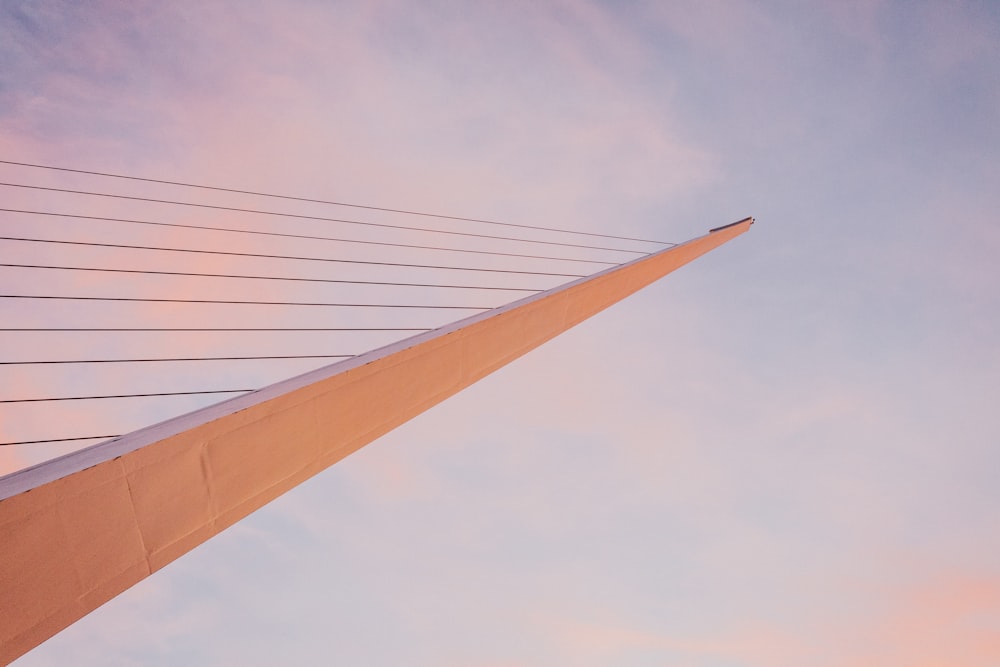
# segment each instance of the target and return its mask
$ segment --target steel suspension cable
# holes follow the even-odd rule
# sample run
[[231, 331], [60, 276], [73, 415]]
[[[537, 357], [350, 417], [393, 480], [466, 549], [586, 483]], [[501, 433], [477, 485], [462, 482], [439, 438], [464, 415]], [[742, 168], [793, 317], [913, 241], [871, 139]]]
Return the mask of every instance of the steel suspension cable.
[[4, 399], [0, 400], [0, 404], [40, 402], [70, 401], [77, 400], [94, 400], [128, 398], [191, 395], [218, 394], [235, 393], [247, 393], [256, 390], [252, 389], [233, 389], [231, 390], [217, 390], [195, 391], [143, 393], [110, 395], [77, 396], [63, 397], [51, 397], [20, 399]]
[[618, 263], [609, 261], [492, 251], [376, 241], [352, 239], [333, 237], [275, 232], [179, 223], [170, 223], [110, 217], [81, 215], [8, 208], [0, 208], [1, 212], [101, 221], [190, 229], [276, 237], [306, 240], [317, 240], [389, 247], [393, 247], [497, 256], [607, 265], [613, 265]]
[[502, 240], [565, 247], [581, 248], [639, 254], [646, 254], [646, 251], [531, 239], [427, 228], [335, 218], [234, 207], [124, 195], [4, 182], [0, 182], [0, 186], [101, 197], [155, 203], [264, 215], [288, 218], [322, 221], [401, 230], [498, 240]]
[[251, 301], [212, 299], [187, 299], [165, 298], [120, 297], [84, 296], [62, 295], [22, 295], [0, 294], [0, 298], [15, 299], [34, 299], [127, 302], [178, 303], [218, 304], [243, 305], [305, 306], [336, 307], [375, 308], [436, 309], [465, 310], [490, 310], [494, 306], [476, 306], [421, 304], [376, 304], [354, 303], [320, 302], [264, 301]]
[[395, 213], [418, 216], [472, 222], [516, 228], [530, 229], [573, 234], [592, 237], [607, 238], [665, 245], [675, 245], [666, 242], [622, 236], [505, 222], [496, 221], [407, 210], [293, 196], [197, 184], [159, 179], [145, 178], [120, 174], [68, 168], [4, 160], [0, 160], [0, 163], [33, 168], [75, 173], [192, 188], [281, 199]]
[[221, 274], [190, 272], [87, 267], [76, 267], [44, 265], [0, 263], [0, 267], [50, 270], [119, 273], [174, 276], [263, 280], [365, 285], [386, 286], [400, 286], [430, 288], [464, 289], [531, 292], [538, 292], [543, 290], [524, 288], [444, 284], [371, 281], [296, 277], [266, 276], [235, 274]]
[[387, 331], [400, 332], [422, 332], [431, 331], [431, 328], [359, 327], [225, 327], [218, 328], [210, 327], [186, 328], [158, 327], [60, 327], [58, 328], [0, 328], [0, 332], [251, 332], [296, 332], [311, 331], [334, 332], [356, 332]]
[[0, 446], [9, 446], [33, 444], [64, 442], [101, 439], [108, 439], [120, 437], [121, 434], [113, 435], [83, 436], [76, 437], [38, 440], [0, 442]]
[[218, 361], [271, 360], [302, 359], [347, 359], [358, 355], [342, 354], [331, 355], [327, 354], [316, 354], [312, 355], [272, 355], [250, 356], [200, 357], [166, 358], [137, 358], [113, 359], [52, 360], [8, 361], [0, 361], [0, 365], [34, 365], [57, 364], [84, 364], [117, 363], [171, 362]]
[[0, 240], [24, 242], [57, 244], [157, 251], [190, 253], [231, 256], [325, 262], [365, 265], [471, 271], [527, 275], [538, 275], [575, 278], [585, 277], [586, 274], [576, 274], [484, 268], [480, 267], [461, 267], [391, 262], [384, 262], [330, 258], [324, 258], [226, 251], [134, 245], [32, 238], [25, 237], [0, 236]]

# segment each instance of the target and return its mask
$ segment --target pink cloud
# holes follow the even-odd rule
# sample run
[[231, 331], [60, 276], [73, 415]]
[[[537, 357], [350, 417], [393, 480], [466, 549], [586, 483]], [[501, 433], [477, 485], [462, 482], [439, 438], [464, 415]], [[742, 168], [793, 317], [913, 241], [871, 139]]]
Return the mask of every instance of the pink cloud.
[[933, 572], [907, 589], [894, 591], [893, 602], [872, 629], [870, 657], [860, 658], [844, 665], [864, 665], [876, 656], [889, 656], [889, 664], [912, 665], [916, 667], [929, 667], [945, 664], [959, 664], [970, 667], [984, 667], [1000, 663], [1000, 575], [961, 571], [943, 573]]
[[558, 644], [563, 659], [579, 664], [605, 664], [626, 660], [637, 651], [679, 664], [701, 665], [707, 660], [724, 658], [759, 667], [778, 664], [807, 664], [834, 667], [860, 667], [872, 665], [927, 667], [955, 663], [968, 667], [987, 667], [998, 663], [1000, 653], [1000, 579], [957, 573], [896, 592], [873, 617], [870, 610], [852, 617], [830, 618], [829, 611], [835, 600], [799, 618], [793, 626], [768, 624], [748, 619], [737, 625], [718, 627], [709, 633], [642, 629], [609, 617], [599, 623], [541, 615], [535, 619], [548, 631], [550, 638]]

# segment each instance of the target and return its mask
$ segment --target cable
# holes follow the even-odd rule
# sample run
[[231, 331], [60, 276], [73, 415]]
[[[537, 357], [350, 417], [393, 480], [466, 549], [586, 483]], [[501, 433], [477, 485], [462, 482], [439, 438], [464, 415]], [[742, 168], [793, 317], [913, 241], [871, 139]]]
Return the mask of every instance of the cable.
[[645, 251], [530, 239], [426, 228], [316, 216], [276, 212], [272, 211], [215, 205], [123, 195], [31, 185], [0, 182], [1, 186], [102, 197], [135, 201], [139, 201], [245, 213], [250, 213], [289, 218], [344, 223], [364, 226], [489, 239], [521, 242], [566, 247], [581, 248], [641, 254], [647, 254]]
[[173, 358], [149, 358], [115, 359], [65, 360], [17, 361], [0, 361], [0, 365], [24, 365], [110, 363], [164, 362], [213, 361], [260, 360], [333, 358], [343, 359], [350, 358], [358, 355], [271, 355], [269, 356], [247, 356], [213, 357]]
[[307, 282], [393, 286], [405, 286], [439, 288], [496, 290], [503, 291], [536, 292], [544, 291], [538, 289], [496, 287], [488, 286], [432, 284], [331, 279], [292, 277], [262, 276], [231, 274], [221, 274], [163, 271], [61, 266], [0, 263], [0, 267], [76, 271], [124, 273], [157, 275], [265, 280]]
[[179, 228], [261, 235], [297, 239], [330, 241], [381, 246], [455, 252], [499, 256], [609, 265], [618, 263], [605, 261], [514, 253], [410, 244], [373, 241], [321, 236], [307, 235], [239, 229], [201, 225], [147, 221], [108, 217], [79, 215], [6, 208], [0, 208], [0, 212], [6, 212], [90, 220], [117, 222]]
[[349, 331], [354, 332], [367, 331], [407, 331], [422, 332], [431, 331], [431, 328], [335, 328], [313, 327], [293, 327], [289, 328], [0, 328], [0, 332], [239, 332], [260, 331], [275, 332], [273, 331], [290, 332], [313, 331]]
[[66, 168], [3, 160], [0, 161], [4, 164], [75, 173], [194, 188], [290, 200], [396, 213], [411, 215], [480, 223], [503, 226], [574, 234], [587, 236], [661, 244], [665, 242], [636, 238], [530, 225], [511, 223], [422, 212], [307, 198], [195, 184], [165, 180], [145, 178], [102, 172]]
[[60, 295], [12, 295], [0, 294], [0, 298], [23, 299], [43, 299], [68, 300], [139, 302], [178, 303], [229, 304], [260, 305], [305, 306], [347, 307], [370, 308], [409, 308], [423, 309], [490, 310], [494, 307], [478, 306], [395, 304], [363, 304], [320, 302], [249, 301], [225, 300], [214, 300], [155, 298], [121, 297], [68, 296]]
[[89, 436], [65, 438], [40, 440], [19, 441], [9, 442], [0, 442], [0, 446], [8, 446], [34, 444], [88, 440], [101, 439], [108, 439], [121, 437], [121, 433], [114, 435], [109, 435]]
[[248, 389], [242, 389], [238, 390], [189, 391], [183, 392], [170, 392], [112, 395], [90, 396], [56, 397], [37, 398], [27, 399], [12, 399], [0, 400], [0, 403], [50, 402], [55, 401], [86, 400], [111, 399], [141, 397], [152, 397], [186, 395], [213, 394], [236, 393], [246, 393], [256, 390]]
[[230, 251], [216, 251], [121, 244], [43, 239], [19, 237], [0, 236], [0, 240], [87, 246], [132, 249], [193, 253], [215, 255], [234, 256], [305, 261], [314, 261], [368, 265], [472, 271], [510, 274], [535, 275], [578, 278], [585, 277], [585, 274], [573, 274], [482, 268], [476, 267], [459, 267], [355, 260], [249, 253]]

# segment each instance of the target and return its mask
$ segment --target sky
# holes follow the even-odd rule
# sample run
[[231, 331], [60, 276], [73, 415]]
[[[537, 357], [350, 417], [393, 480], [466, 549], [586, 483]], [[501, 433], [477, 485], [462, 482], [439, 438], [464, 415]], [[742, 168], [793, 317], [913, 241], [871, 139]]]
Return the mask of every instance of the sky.
[[[561, 336], [349, 457], [145, 580], [20, 659], [16, 665], [679, 665], [683, 667], [997, 665], [1000, 661], [1000, 290], [1000, 166], [1000, 6], [988, 1], [696, 2], [72, 2], [0, 0], [0, 159], [676, 242], [750, 215], [758, 221], [748, 233]], [[8, 359], [99, 357], [111, 353], [365, 351], [403, 334], [103, 337], [6, 334], [2, 344]], [[297, 364], [50, 369], [8, 365], [0, 375], [3, 397], [71, 395], [94, 390], [260, 386], [322, 363]], [[143, 426], [215, 400], [195, 398], [3, 408], [0, 440], [29, 439]], [[0, 320], [24, 327], [143, 318], [153, 323], [315, 322], [319, 314], [209, 310], [177, 304], [73, 304], [0, 299]], [[321, 289], [0, 268], [2, 292], [307, 297]], [[309, 221], [266, 220], [234, 213], [2, 187], [5, 207], [311, 233], [344, 232]], [[5, 235], [252, 250], [309, 246], [183, 230], [0, 213]], [[0, 181], [410, 224], [413, 218], [0, 166]], [[92, 248], [72, 250], [0, 241], [2, 262], [177, 268], [174, 257]], [[184, 271], [263, 271], [314, 276], [316, 268], [208, 256], [184, 259]], [[338, 313], [355, 326], [437, 326], [467, 312]], [[0, 471], [11, 471], [70, 450], [68, 444], [0, 448]], [[421, 291], [405, 296], [441, 304], [499, 305], [521, 294]], [[553, 277], [479, 276], [475, 284], [540, 289], [561, 282]], [[419, 273], [343, 266], [322, 273], [352, 280]], [[403, 252], [334, 243], [341, 257], [400, 258]], [[352, 229], [358, 238], [412, 242], [413, 232]], [[344, 298], [402, 298], [384, 288], [342, 288]]]

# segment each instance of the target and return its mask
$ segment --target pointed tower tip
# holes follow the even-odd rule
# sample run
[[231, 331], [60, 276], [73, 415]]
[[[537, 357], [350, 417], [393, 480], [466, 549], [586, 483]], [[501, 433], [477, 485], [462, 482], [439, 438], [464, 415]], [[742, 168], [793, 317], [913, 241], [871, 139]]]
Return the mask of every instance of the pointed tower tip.
[[756, 220], [752, 217], [747, 217], [740, 220], [729, 224], [714, 228], [709, 230], [709, 233], [713, 233], [719, 231], [745, 223], [750, 222], [748, 223], [752, 225]]

